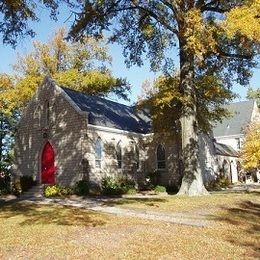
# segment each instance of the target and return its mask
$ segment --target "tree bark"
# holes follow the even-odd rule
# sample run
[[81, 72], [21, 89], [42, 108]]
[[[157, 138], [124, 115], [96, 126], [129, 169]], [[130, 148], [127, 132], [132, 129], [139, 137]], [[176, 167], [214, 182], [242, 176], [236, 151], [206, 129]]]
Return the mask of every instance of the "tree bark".
[[204, 195], [208, 194], [203, 183], [202, 174], [199, 161], [199, 152], [197, 119], [196, 112], [197, 114], [196, 105], [196, 93], [194, 85], [194, 55], [190, 54], [185, 47], [185, 42], [180, 42], [180, 89], [185, 97], [189, 97], [189, 102], [185, 102], [183, 106], [181, 118], [182, 144], [183, 175], [182, 182], [178, 195], [186, 195], [193, 196]]
[[2, 171], [2, 167], [3, 151], [3, 145], [4, 133], [3, 135], [4, 129], [4, 124], [2, 116], [2, 114], [0, 114], [0, 172]]

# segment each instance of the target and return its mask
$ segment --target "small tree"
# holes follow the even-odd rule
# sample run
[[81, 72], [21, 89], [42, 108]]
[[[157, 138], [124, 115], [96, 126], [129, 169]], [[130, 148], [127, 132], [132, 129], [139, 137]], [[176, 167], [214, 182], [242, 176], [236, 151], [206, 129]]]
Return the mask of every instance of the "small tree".
[[257, 101], [257, 104], [259, 108], [260, 106], [260, 88], [258, 88], [254, 90], [254, 89], [250, 87], [247, 92], [247, 99], [252, 99]]
[[254, 169], [260, 169], [260, 121], [253, 121], [247, 128], [245, 132], [245, 139], [241, 150], [241, 154], [242, 164], [243, 168], [247, 170]]

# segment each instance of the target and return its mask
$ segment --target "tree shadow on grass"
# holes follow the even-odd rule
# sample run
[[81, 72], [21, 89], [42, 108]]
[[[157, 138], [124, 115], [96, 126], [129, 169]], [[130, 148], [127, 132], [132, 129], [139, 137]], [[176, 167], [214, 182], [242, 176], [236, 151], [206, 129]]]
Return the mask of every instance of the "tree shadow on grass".
[[249, 201], [244, 201], [233, 207], [223, 207], [224, 213], [219, 216], [214, 216], [214, 219], [218, 221], [225, 222], [232, 225], [239, 227], [241, 231], [241, 237], [229, 236], [228, 235], [227, 240], [233, 244], [240, 245], [238, 246], [250, 248], [252, 251], [252, 255], [249, 256], [253, 257], [260, 258], [260, 245], [259, 241], [260, 235], [260, 204], [255, 202]]
[[108, 218], [104, 215], [88, 210], [81, 209], [68, 206], [47, 205], [43, 205], [26, 203], [19, 202], [17, 203], [11, 203], [2, 207], [0, 213], [0, 220], [14, 217], [22, 219], [19, 223], [21, 225], [49, 225], [47, 224], [64, 225], [92, 227], [104, 225], [107, 223]]
[[119, 200], [108, 200], [103, 202], [103, 205], [106, 206], [113, 206], [126, 205], [137, 204], [149, 206], [154, 207], [158, 207], [160, 206], [156, 204], [158, 203], [160, 204], [165, 203], [169, 201], [167, 199], [159, 198], [123, 198]]

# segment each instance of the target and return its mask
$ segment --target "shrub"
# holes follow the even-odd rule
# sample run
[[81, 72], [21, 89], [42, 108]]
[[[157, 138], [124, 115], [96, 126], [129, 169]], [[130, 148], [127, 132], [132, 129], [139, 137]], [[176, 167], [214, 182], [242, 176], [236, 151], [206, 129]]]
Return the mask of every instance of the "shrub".
[[154, 189], [158, 182], [159, 172], [157, 171], [153, 171], [155, 172], [151, 172], [146, 175], [146, 181], [144, 187], [146, 189], [150, 190]]
[[60, 196], [64, 196], [73, 195], [74, 194], [74, 190], [70, 187], [60, 186]]
[[44, 189], [44, 196], [47, 197], [55, 197], [72, 195], [73, 194], [73, 190], [72, 188], [58, 185], [49, 185], [51, 186], [46, 186]]
[[20, 183], [22, 192], [28, 191], [31, 187], [35, 186], [37, 182], [33, 180], [32, 176], [21, 176], [20, 179]]
[[138, 191], [134, 188], [129, 188], [126, 193], [127, 194], [131, 195], [132, 194], [136, 194], [137, 192]]
[[2, 172], [0, 174], [0, 195], [2, 195], [10, 193], [11, 189], [11, 179], [9, 174]]
[[116, 178], [108, 176], [109, 177], [104, 177], [101, 182], [102, 190], [103, 194], [108, 195], [118, 195], [123, 194], [123, 190], [120, 183], [118, 178]]
[[82, 196], [87, 195], [89, 192], [89, 182], [86, 180], [81, 180], [77, 182], [74, 188], [75, 195], [76, 194]]
[[219, 190], [227, 188], [231, 184], [229, 179], [227, 177], [220, 175], [216, 178], [216, 180], [209, 182], [206, 186], [207, 190]]
[[155, 192], [158, 193], [162, 193], [166, 192], [166, 188], [163, 186], [157, 185], [154, 189]]
[[20, 182], [20, 178], [16, 178], [13, 183], [12, 188], [12, 193], [17, 196], [21, 196], [20, 195], [22, 192], [21, 184]]
[[179, 191], [180, 187], [179, 185], [175, 185], [173, 184], [166, 187], [166, 192], [171, 194], [175, 194]]
[[109, 177], [106, 177], [102, 178], [101, 187], [102, 185], [102, 193], [106, 195], [119, 195], [124, 194], [131, 190], [135, 190], [135, 183], [134, 181], [127, 178], [122, 178], [107, 176]]
[[61, 190], [59, 186], [57, 185], [53, 185], [51, 186], [46, 186], [44, 189], [44, 196], [47, 197], [51, 197], [60, 196], [61, 194]]

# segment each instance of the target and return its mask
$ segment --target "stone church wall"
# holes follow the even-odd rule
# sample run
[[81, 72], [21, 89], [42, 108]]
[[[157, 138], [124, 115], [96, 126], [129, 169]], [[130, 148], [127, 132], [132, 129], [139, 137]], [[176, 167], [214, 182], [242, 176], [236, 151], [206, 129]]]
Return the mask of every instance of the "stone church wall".
[[[40, 183], [41, 181], [40, 175], [41, 173], [41, 156], [42, 150], [46, 142], [50, 142], [55, 152], [56, 182], [65, 185], [71, 185], [83, 177], [82, 155], [82, 143], [86, 135], [87, 115], [86, 113], [79, 114], [62, 94], [60, 89], [55, 87], [47, 81], [44, 86], [41, 86], [38, 92], [32, 99], [24, 113], [22, 118], [17, 128], [16, 134], [15, 157], [15, 161], [14, 172], [18, 175], [26, 175], [31, 176]], [[47, 102], [49, 109], [49, 115], [47, 115]]]

